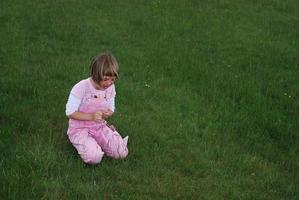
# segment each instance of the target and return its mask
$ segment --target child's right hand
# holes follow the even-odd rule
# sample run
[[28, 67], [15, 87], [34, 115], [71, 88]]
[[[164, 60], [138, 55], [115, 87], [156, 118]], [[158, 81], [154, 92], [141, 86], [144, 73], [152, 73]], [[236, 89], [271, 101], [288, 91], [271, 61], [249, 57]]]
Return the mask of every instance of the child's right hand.
[[102, 117], [103, 113], [99, 111], [98, 111], [94, 113], [93, 114], [93, 121], [97, 122], [101, 122], [103, 119]]

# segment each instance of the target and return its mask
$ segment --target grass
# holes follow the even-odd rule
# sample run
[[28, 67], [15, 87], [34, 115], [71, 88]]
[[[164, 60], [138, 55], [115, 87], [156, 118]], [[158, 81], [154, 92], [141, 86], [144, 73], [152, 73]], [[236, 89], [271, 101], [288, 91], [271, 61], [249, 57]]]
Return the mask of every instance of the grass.
[[[299, 21], [298, 2], [294, 0], [279, 1], [275, 0], [247, 1], [243, 0], [165, 1], [156, 0], [150, 1], [119, 0], [111, 1], [57, 1], [35, 0], [27, 1], [14, 0], [0, 2], [0, 20], [1, 24], [0, 57], [1, 74], [0, 141], [1, 172], [0, 199], [272, 199], [299, 199], [299, 159], [299, 132], [299, 87], [298, 83], [299, 71]], [[117, 85], [117, 111], [111, 120], [124, 136], [129, 134], [129, 157], [124, 160], [104, 159], [99, 166], [84, 165], [66, 137], [67, 119], [64, 113], [66, 101], [72, 85], [89, 75], [88, 67], [91, 56], [106, 50], [111, 51], [120, 63], [121, 77]]]

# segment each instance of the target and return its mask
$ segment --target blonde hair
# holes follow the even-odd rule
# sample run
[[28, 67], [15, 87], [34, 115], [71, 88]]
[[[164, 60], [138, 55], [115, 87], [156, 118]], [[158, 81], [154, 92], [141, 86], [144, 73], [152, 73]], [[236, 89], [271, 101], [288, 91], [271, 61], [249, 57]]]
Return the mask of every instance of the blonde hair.
[[118, 63], [114, 56], [110, 53], [103, 53], [99, 54], [92, 59], [90, 67], [91, 67], [91, 76], [93, 80], [94, 81], [98, 83], [98, 82], [102, 81], [104, 76], [115, 76], [117, 80], [119, 76], [118, 71], [119, 68]]

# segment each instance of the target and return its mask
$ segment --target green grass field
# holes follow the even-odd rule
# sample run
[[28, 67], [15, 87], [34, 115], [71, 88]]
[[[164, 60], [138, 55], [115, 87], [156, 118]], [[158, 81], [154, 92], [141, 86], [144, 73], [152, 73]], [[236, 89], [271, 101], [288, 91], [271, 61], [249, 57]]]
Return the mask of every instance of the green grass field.
[[[281, 200], [299, 199], [299, 0], [184, 0], [155, 0], [151, 1], [117, 0], [110, 1], [96, 0], [77, 1], [35, 0], [27, 1], [11, 0], [0, 2], [0, 64], [1, 68], [0, 85], [0, 136], [0, 199], [188, 199], [258, 199]], [[66, 132], [68, 120], [65, 115], [65, 105], [71, 88], [75, 83], [89, 75], [89, 63], [92, 56], [103, 51], [112, 52], [119, 61], [121, 77], [117, 84], [117, 110], [110, 122], [115, 124], [122, 136], [129, 135], [129, 157], [124, 160], [114, 160], [105, 157], [100, 165], [90, 166], [83, 163], [67, 139]]]

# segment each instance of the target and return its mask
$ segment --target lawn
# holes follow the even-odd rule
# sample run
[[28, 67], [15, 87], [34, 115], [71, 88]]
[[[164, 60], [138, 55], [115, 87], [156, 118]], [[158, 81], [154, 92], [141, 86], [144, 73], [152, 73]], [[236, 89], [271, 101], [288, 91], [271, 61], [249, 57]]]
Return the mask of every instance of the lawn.
[[[0, 199], [216, 199], [259, 199], [280, 200], [299, 199], [299, 2], [295, 0], [204, 0], [200, 1], [192, 0], [139, 0], [88, 0], [84, 1], [64, 0], [12, 0], [0, 2], [0, 65], [1, 69], [0, 84]], [[75, 83], [89, 76], [89, 65], [91, 57], [102, 51], [113, 52], [120, 65], [120, 78], [117, 82], [116, 112], [110, 120], [123, 136], [129, 135], [129, 156], [124, 160], [115, 160], [105, 157], [99, 165], [91, 166], [83, 163], [68, 140], [66, 133], [68, 122], [65, 112], [65, 106], [70, 90]]]

